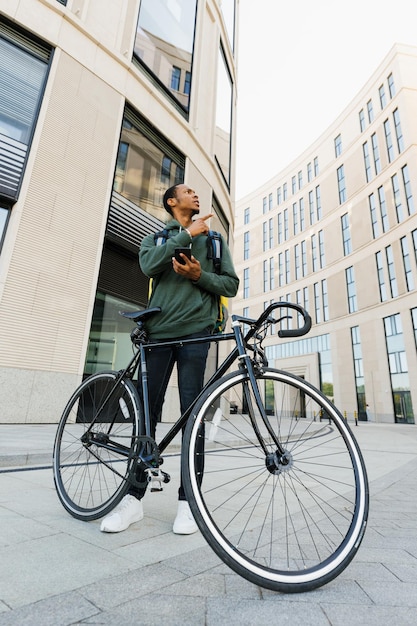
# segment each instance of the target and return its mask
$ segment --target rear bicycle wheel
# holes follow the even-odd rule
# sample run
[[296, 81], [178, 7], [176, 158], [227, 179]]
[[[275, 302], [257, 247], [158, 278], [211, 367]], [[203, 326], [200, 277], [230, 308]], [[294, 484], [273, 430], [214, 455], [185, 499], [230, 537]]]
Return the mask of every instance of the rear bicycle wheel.
[[[282, 592], [298, 592], [307, 591], [331, 581], [344, 569], [355, 555], [364, 534], [368, 513], [368, 482], [362, 455], [352, 432], [340, 413], [324, 395], [304, 380], [283, 371], [268, 369], [257, 375], [257, 382], [271, 427], [285, 451], [285, 458], [280, 457], [270, 434], [261, 420], [245, 373], [235, 372], [214, 383], [200, 400], [187, 424], [183, 446], [183, 471], [186, 494], [198, 526], [209, 544], [223, 561], [244, 578], [263, 587]], [[262, 449], [248, 414], [250, 404], [253, 408], [260, 435], [268, 451]], [[204, 465], [203, 477], [198, 471]]]
[[138, 433], [142, 412], [135, 387], [129, 379], [123, 379], [115, 389], [117, 372], [100, 372], [89, 377], [78, 387], [68, 402], [59, 423], [55, 439], [53, 457], [53, 468], [54, 480], [58, 496], [65, 509], [74, 517], [86, 521], [97, 519], [112, 510], [125, 494], [128, 488], [127, 480], [133, 459], [128, 455]]

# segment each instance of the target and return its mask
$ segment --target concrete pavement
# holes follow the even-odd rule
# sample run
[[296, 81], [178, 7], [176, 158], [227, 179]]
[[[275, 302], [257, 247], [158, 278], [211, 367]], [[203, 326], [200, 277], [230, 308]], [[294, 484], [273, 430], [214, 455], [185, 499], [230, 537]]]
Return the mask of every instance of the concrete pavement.
[[162, 494], [147, 494], [144, 501], [145, 519], [121, 534], [112, 535], [99, 533], [100, 521], [85, 523], [75, 520], [64, 511], [55, 494], [51, 467], [51, 454], [56, 425], [0, 425], [0, 624], [37, 626], [81, 624], [208, 625], [247, 625], [283, 622], [306, 626], [372, 626], [395, 621], [396, 626], [414, 625], [417, 621], [417, 426], [407, 425], [360, 423], [353, 430], [362, 448], [370, 478], [371, 500], [369, 524], [363, 543], [353, 562], [336, 580], [313, 592], [294, 595], [274, 593], [251, 584], [228, 569], [209, 548], [199, 533], [191, 536], [177, 536], [170, 531], [175, 514], [180, 457], [174, 455], [166, 459], [164, 467], [173, 478]]

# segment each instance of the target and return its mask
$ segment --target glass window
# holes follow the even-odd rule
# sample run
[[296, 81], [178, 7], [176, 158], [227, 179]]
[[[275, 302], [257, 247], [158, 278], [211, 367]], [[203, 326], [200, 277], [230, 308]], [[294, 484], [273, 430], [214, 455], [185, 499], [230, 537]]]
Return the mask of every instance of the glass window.
[[300, 191], [303, 186], [303, 175], [301, 169], [298, 173], [298, 188]]
[[340, 156], [342, 152], [342, 139], [340, 133], [334, 140], [335, 156], [336, 158]]
[[389, 92], [390, 98], [393, 98], [395, 95], [395, 87], [394, 80], [392, 72], [388, 77], [388, 82]]
[[344, 171], [344, 167], [342, 164], [337, 170], [338, 191], [339, 195], [339, 203], [341, 204], [346, 201], [346, 187]]
[[318, 261], [317, 241], [317, 237], [314, 233], [311, 237], [311, 244], [312, 264], [312, 268], [313, 272], [317, 272], [319, 268]]
[[391, 296], [393, 298], [398, 296], [398, 289], [395, 271], [394, 259], [391, 245], [386, 247], [386, 256], [388, 272], [390, 288]]
[[295, 275], [295, 279], [298, 280], [301, 278], [301, 267], [300, 250], [300, 246], [301, 245], [297, 244], [294, 247], [294, 259]]
[[269, 284], [270, 291], [271, 289], [272, 291], [275, 287], [275, 281], [274, 262], [274, 257], [270, 257], [269, 262], [270, 286]]
[[298, 207], [297, 203], [293, 203], [293, 234], [296, 235], [298, 234]]
[[189, 96], [190, 95], [191, 85], [191, 72], [187, 71], [185, 73], [184, 90], [184, 94], [188, 95]]
[[278, 242], [280, 245], [283, 241], [283, 224], [282, 213], [279, 213], [277, 218], [278, 224]]
[[372, 173], [370, 157], [369, 153], [368, 142], [363, 143], [363, 152], [365, 169], [366, 177], [366, 181], [369, 182], [372, 180]]
[[10, 211], [6, 208], [2, 206], [0, 206], [0, 251], [1, 253], [2, 245], [3, 243], [6, 230], [6, 226], [8, 221]]
[[310, 221], [310, 225], [313, 225], [315, 222], [315, 210], [314, 199], [314, 195], [313, 191], [310, 191], [308, 196], [309, 202], [309, 211]]
[[179, 91], [180, 87], [181, 73], [181, 69], [177, 67], [173, 66], [172, 70], [171, 81], [171, 89], [174, 91]]
[[320, 267], [321, 269], [325, 267], [325, 262], [324, 241], [324, 237], [323, 232], [321, 229], [318, 233], [319, 251], [319, 255]]
[[381, 252], [380, 251], [375, 254], [376, 262], [378, 283], [379, 285], [380, 301], [383, 302], [387, 300], [387, 294], [384, 276], [383, 261]]
[[358, 411], [358, 415], [359, 419], [365, 420], [367, 419], [365, 391], [365, 382], [364, 375], [362, 351], [359, 326], [351, 327], [351, 336], [353, 357], [357, 399]]
[[362, 132], [365, 130], [366, 126], [365, 116], [364, 111], [362, 108], [359, 112], [359, 116], [360, 130]]
[[347, 213], [341, 217], [342, 234], [344, 254], [346, 256], [352, 252], [351, 238], [350, 234], [349, 221], [349, 217]]
[[269, 211], [272, 210], [273, 206], [273, 196], [271, 192], [268, 197], [268, 207]]
[[389, 164], [393, 161], [395, 157], [393, 144], [389, 121], [388, 119], [384, 121], [384, 129], [387, 151]]
[[346, 274], [346, 279], [348, 302], [348, 309], [349, 313], [353, 313], [358, 310], [357, 301], [355, 281], [354, 274], [354, 268], [351, 266], [345, 270]]
[[302, 275], [303, 277], [307, 275], [307, 253], [306, 240], [301, 241], [301, 248], [302, 268]]
[[277, 190], [277, 205], [280, 205], [282, 200], [282, 192], [281, 187], [278, 187]]
[[410, 389], [410, 384], [405, 346], [405, 342], [403, 333], [400, 314], [395, 314], [384, 319], [384, 323], [386, 343], [391, 382], [391, 388], [394, 408], [395, 422], [410, 423], [414, 423], [414, 419]]
[[[15, 45], [11, 39], [15, 36], [11, 30], [7, 32], [7, 38], [3, 36], [0, 29], [0, 184], [0, 194], [7, 198], [17, 200], [27, 155], [33, 132], [47, 74], [50, 49], [42, 50], [41, 45], [36, 46], [23, 35], [19, 39], [19, 46]], [[22, 46], [27, 40], [27, 50]]]
[[287, 183], [284, 183], [283, 186], [283, 200], [285, 201], [287, 199], [288, 195], [287, 187]]
[[184, 110], [188, 113], [189, 105], [196, 11], [197, 0], [178, 0], [167, 2], [163, 0], [141, 0], [134, 48], [134, 56], [148, 70], [156, 77], [158, 81]]
[[265, 260], [263, 262], [263, 290], [264, 292], [268, 291], [268, 262], [269, 261]]
[[320, 220], [322, 216], [321, 196], [321, 192], [319, 184], [316, 188], [316, 204], [317, 216], [317, 220]]
[[267, 222], [263, 222], [263, 251], [266, 251], [267, 249], [268, 244], [267, 229]]
[[249, 258], [249, 254], [250, 236], [250, 232], [248, 231], [247, 230], [244, 234], [244, 252], [243, 256], [244, 260], [248, 260]]
[[269, 229], [269, 247], [271, 250], [274, 246], [274, 235], [273, 218], [270, 218], [268, 223]]
[[303, 197], [299, 199], [299, 209], [300, 227], [300, 231], [303, 231], [305, 227], [305, 214], [304, 203], [304, 199]]
[[123, 121], [114, 181], [114, 190], [145, 211], [163, 221], [167, 215], [162, 204], [163, 194], [167, 188], [184, 180], [184, 170], [185, 158], [170, 143], [161, 136], [156, 138], [146, 123], [130, 109], [126, 109]]
[[285, 241], [288, 239], [289, 233], [289, 224], [288, 209], [285, 209], [284, 212], [284, 239]]
[[307, 165], [307, 181], [310, 182], [311, 182], [313, 176], [312, 175], [312, 165], [310, 161]]
[[296, 184], [296, 176], [292, 176], [291, 182], [292, 194], [295, 194], [297, 189]]
[[234, 38], [235, 16], [235, 0], [223, 0], [220, 4], [221, 12], [222, 12], [229, 40], [232, 50], [234, 47]]
[[319, 175], [319, 166], [318, 157], [315, 157], [313, 162], [314, 166], [314, 175], [315, 177]]
[[217, 79], [216, 100], [216, 121], [215, 144], [215, 157], [222, 173], [227, 184], [230, 185], [231, 134], [232, 126], [232, 104], [233, 86], [232, 81], [222, 47], [220, 46], [218, 57]]
[[404, 142], [402, 133], [399, 113], [398, 109], [395, 109], [393, 113], [395, 131], [397, 142], [398, 152], [401, 153], [404, 149]]
[[328, 280], [324, 279], [321, 281], [322, 287], [322, 292], [323, 314], [323, 321], [328, 321], [329, 317], [328, 297], [327, 286], [327, 281]]
[[244, 211], [244, 224], [248, 224], [250, 221], [250, 209], [248, 206]]
[[408, 165], [402, 166], [402, 174], [405, 194], [406, 198], [408, 214], [410, 215], [414, 213], [415, 211], [414, 203], [412, 194], [411, 185], [408, 169]]
[[411, 267], [410, 257], [407, 238], [405, 236], [400, 239], [403, 260], [404, 270], [406, 281], [407, 291], [412, 291], [414, 288], [414, 280]]
[[282, 252], [278, 254], [278, 273], [279, 285], [280, 287], [284, 285], [285, 284], [284, 279], [284, 256]]
[[379, 87], [379, 95], [381, 110], [386, 106], [386, 101], [385, 88], [383, 84]]
[[380, 173], [381, 169], [381, 165], [379, 151], [378, 142], [376, 133], [374, 133], [371, 137], [372, 148], [374, 161], [375, 173], [377, 175]]
[[288, 285], [291, 281], [290, 261], [290, 252], [287, 248], [287, 250], [285, 250], [285, 281]]
[[245, 268], [244, 270], [243, 277], [243, 298], [245, 299], [249, 298], [249, 268]]
[[394, 203], [396, 210], [397, 221], [398, 223], [402, 222], [404, 218], [402, 205], [400, 188], [397, 174], [392, 175], [392, 187], [393, 191]]
[[374, 116], [372, 100], [371, 98], [367, 103], [367, 107], [368, 119], [369, 123], [372, 123]]
[[389, 229], [389, 223], [387, 211], [384, 187], [380, 186], [378, 189], [378, 196], [382, 225], [382, 229], [385, 234]]
[[315, 322], [317, 323], [321, 323], [321, 316], [320, 295], [320, 290], [319, 283], [314, 283], [313, 287], [314, 297]]
[[379, 228], [377, 214], [374, 193], [370, 194], [368, 199], [369, 201], [369, 205], [370, 211], [371, 221], [373, 236], [374, 239], [378, 237], [379, 235]]
[[417, 264], [417, 229], [413, 231], [412, 232], [413, 246], [414, 250], [415, 258]]

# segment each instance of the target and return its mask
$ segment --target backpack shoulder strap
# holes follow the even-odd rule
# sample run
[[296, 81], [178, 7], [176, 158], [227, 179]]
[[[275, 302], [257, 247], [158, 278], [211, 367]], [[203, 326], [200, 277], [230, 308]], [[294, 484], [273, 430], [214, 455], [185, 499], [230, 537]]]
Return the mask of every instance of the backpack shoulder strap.
[[168, 230], [164, 228], [164, 230], [155, 233], [154, 236], [154, 241], [156, 246], [158, 246], [162, 245], [167, 241], [169, 234]]
[[220, 274], [221, 270], [222, 244], [222, 238], [220, 233], [216, 231], [209, 230], [207, 237], [207, 248], [208, 246], [207, 258], [213, 260], [214, 267], [217, 274]]

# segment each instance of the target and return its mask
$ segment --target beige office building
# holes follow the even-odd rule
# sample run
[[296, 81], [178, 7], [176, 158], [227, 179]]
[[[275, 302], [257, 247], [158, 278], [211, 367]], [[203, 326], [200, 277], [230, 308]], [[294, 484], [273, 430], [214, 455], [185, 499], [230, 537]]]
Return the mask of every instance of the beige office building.
[[235, 41], [237, 0], [16, 0], [0, 0], [0, 423], [57, 422], [67, 399], [84, 376], [101, 369], [120, 369], [131, 355], [130, 324], [118, 315], [118, 310], [143, 308], [147, 301], [147, 281], [138, 266], [138, 249], [144, 234], [160, 230], [166, 217], [161, 196], [170, 185], [184, 181], [199, 192], [202, 211], [215, 213], [210, 226], [225, 233], [233, 233], [234, 137], [236, 99]]
[[417, 410], [417, 117], [417, 48], [396, 44], [363, 88], [322, 136], [277, 176], [239, 202], [236, 209], [235, 259], [241, 280], [240, 297], [235, 300], [240, 312], [256, 318], [269, 302], [282, 300], [300, 303], [310, 312], [314, 326], [309, 334], [293, 341], [278, 339], [277, 327], [265, 338], [270, 365], [292, 371], [321, 387], [350, 421], [367, 419], [377, 422], [414, 423]]

